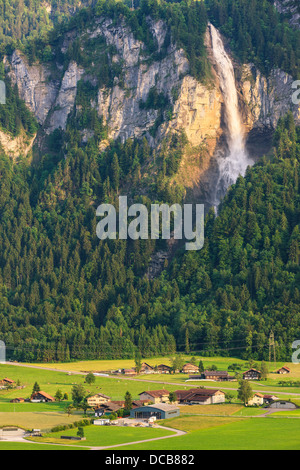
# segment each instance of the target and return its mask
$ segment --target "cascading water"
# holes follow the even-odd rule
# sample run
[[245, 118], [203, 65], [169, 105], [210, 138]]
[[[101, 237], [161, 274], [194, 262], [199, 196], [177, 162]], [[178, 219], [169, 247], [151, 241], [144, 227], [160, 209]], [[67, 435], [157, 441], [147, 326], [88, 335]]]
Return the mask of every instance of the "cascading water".
[[245, 137], [239, 108], [238, 95], [236, 85], [233, 65], [231, 60], [225, 50], [223, 42], [219, 33], [213, 25], [209, 24], [212, 46], [212, 50], [216, 65], [216, 71], [219, 79], [221, 91], [223, 95], [225, 110], [225, 118], [227, 129], [227, 138], [228, 150], [219, 152], [218, 159], [218, 171], [219, 175], [215, 190], [214, 205], [217, 206], [226, 193], [229, 186], [235, 183], [239, 175], [245, 176], [246, 168], [253, 163], [247, 152], [245, 144]]

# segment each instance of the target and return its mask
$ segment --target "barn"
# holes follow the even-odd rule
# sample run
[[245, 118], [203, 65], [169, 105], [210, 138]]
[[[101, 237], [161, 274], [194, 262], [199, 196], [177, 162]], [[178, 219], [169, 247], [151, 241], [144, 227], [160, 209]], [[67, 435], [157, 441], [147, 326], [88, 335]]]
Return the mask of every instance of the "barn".
[[173, 405], [161, 403], [159, 404], [143, 406], [138, 408], [132, 409], [130, 413], [130, 417], [136, 419], [143, 419], [147, 420], [152, 417], [154, 417], [158, 420], [172, 418], [180, 416], [180, 412], [179, 408]]

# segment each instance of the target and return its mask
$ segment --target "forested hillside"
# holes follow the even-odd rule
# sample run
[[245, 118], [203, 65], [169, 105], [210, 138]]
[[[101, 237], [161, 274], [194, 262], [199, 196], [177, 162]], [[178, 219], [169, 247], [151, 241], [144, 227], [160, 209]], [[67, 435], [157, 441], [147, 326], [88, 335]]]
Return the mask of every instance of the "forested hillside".
[[[25, 359], [51, 360], [73, 358], [120, 357], [132, 355], [136, 344], [143, 355], [170, 354], [177, 348], [184, 350], [188, 348], [224, 354], [233, 350], [244, 357], [266, 357], [269, 333], [272, 328], [279, 343], [278, 353], [280, 358], [285, 359], [293, 340], [299, 333], [299, 241], [299, 218], [300, 208], [299, 185], [300, 131], [296, 130], [292, 118], [288, 117], [280, 123], [276, 134], [274, 156], [270, 161], [264, 160], [248, 171], [246, 178], [240, 178], [224, 200], [218, 218], [211, 212], [206, 223], [206, 242], [205, 249], [175, 258], [168, 272], [151, 282], [142, 276], [154, 243], [149, 241], [99, 242], [95, 234], [96, 221], [94, 208], [89, 203], [100, 194], [112, 197], [117, 187], [115, 157], [106, 152], [100, 160], [92, 145], [86, 149], [72, 148], [63, 164], [59, 164], [52, 177], [48, 177], [44, 190], [37, 196], [33, 191], [36, 175], [31, 173], [25, 161], [15, 169], [4, 155], [1, 161], [1, 286], [1, 303], [0, 326], [7, 344], [16, 346], [15, 357]], [[119, 152], [131, 160], [145, 158], [146, 153], [129, 143]], [[108, 188], [109, 175], [112, 183]]]
[[[99, 143], [107, 139], [107, 127], [92, 105], [99, 86], [111, 87], [116, 77], [122, 85], [121, 68], [111, 61], [112, 50], [99, 40], [80, 42], [79, 37], [99, 15], [112, 18], [117, 22], [121, 16], [137, 38], [146, 44], [145, 60], [149, 62], [165, 56], [171, 41], [175, 41], [184, 51], [189, 61], [191, 76], [208, 85], [212, 77], [204, 42], [204, 36], [208, 21], [212, 21], [226, 37], [237, 61], [252, 62], [266, 74], [275, 66], [297, 78], [300, 70], [300, 32], [289, 27], [287, 19], [276, 12], [272, 2], [253, 0], [160, 1], [152, 0], [135, 1], [136, 10], [129, 9], [131, 2], [100, 1], [65, 21], [79, 1], [51, 2], [53, 10], [47, 13], [44, 5], [34, 1], [0, 1], [2, 57], [19, 47], [31, 63], [38, 61], [65, 71], [72, 60], [84, 67], [90, 79], [78, 81], [76, 101], [69, 115], [65, 133], [58, 129], [47, 136], [18, 95], [17, 89], [7, 82], [7, 106], [0, 106], [0, 129], [16, 137], [23, 129], [29, 135], [39, 132], [44, 144], [43, 151], [35, 148], [34, 160], [21, 158], [14, 162], [1, 151], [0, 165], [0, 330], [11, 358], [26, 361], [52, 361], [59, 360], [133, 357], [136, 348], [144, 356], [173, 354], [177, 351], [200, 351], [204, 354], [235, 355], [245, 358], [267, 359], [269, 333], [274, 330], [279, 360], [290, 358], [292, 340], [300, 337], [299, 288], [300, 198], [299, 194], [300, 130], [296, 128], [292, 113], [281, 119], [274, 135], [272, 154], [258, 163], [230, 189], [216, 216], [211, 209], [206, 221], [206, 242], [203, 250], [189, 253], [179, 252], [159, 277], [150, 281], [146, 275], [151, 255], [166, 245], [161, 241], [100, 241], [96, 236], [96, 207], [103, 202], [117, 203], [119, 194], [128, 194], [130, 200], [146, 204], [182, 202], [185, 191], [171, 179], [178, 172], [187, 142], [184, 130], [163, 141], [159, 149], [152, 148], [146, 138], [109, 142], [105, 150], [99, 150]], [[159, 111], [159, 117], [150, 132], [154, 137], [158, 126], [173, 113], [167, 98], [153, 89], [140, 108]], [[169, 32], [160, 51], [147, 21], [149, 17], [165, 20]], [[78, 37], [62, 52], [63, 35], [74, 29]], [[91, 135], [83, 144], [82, 131], [91, 130]]]
[[36, 0], [0, 0], [0, 37], [1, 47], [7, 44], [11, 44], [11, 47], [18, 47], [35, 38], [44, 38], [54, 25], [62, 22], [67, 19], [78, 10], [79, 7], [92, 5], [94, 2], [90, 0], [50, 0], [43, 2]]
[[205, 0], [208, 10], [209, 17], [215, 26], [219, 28], [229, 40], [231, 48], [242, 62], [253, 62], [263, 73], [269, 73], [274, 68], [279, 68], [292, 75], [295, 79], [300, 77], [300, 31], [289, 27], [287, 19], [278, 13], [274, 6], [273, 2], [266, 0]]

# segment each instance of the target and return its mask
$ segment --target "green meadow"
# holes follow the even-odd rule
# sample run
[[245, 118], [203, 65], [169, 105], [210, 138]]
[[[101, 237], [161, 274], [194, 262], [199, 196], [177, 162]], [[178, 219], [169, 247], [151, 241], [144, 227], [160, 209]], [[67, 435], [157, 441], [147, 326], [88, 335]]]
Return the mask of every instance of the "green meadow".
[[6, 450], [10, 451], [21, 450], [29, 450], [27, 451], [37, 450], [41, 451], [42, 450], [48, 450], [52, 451], [63, 450], [86, 450], [83, 448], [67, 446], [53, 445], [39, 444], [35, 444], [28, 441], [29, 442], [6, 442], [2, 441], [1, 443], [0, 441], [0, 451], [4, 451]]
[[188, 432], [186, 435], [170, 439], [123, 447], [123, 450], [225, 450], [300, 450], [300, 420], [294, 419], [252, 418], [247, 419], [225, 422], [216, 424], [212, 427], [202, 429]]
[[[111, 446], [125, 443], [158, 438], [166, 436], [170, 436], [174, 433], [164, 429], [156, 428], [128, 427], [118, 427], [112, 426], [108, 427], [104, 426], [97, 426], [94, 425], [90, 426], [84, 427], [84, 436], [86, 440], [76, 442], [76, 445], [85, 446], [100, 447]], [[53, 443], [60, 443], [60, 444], [68, 442], [61, 439], [61, 436], [76, 436], [77, 432], [77, 429], [71, 429], [66, 431], [46, 434], [41, 438], [33, 438], [34, 442]]]

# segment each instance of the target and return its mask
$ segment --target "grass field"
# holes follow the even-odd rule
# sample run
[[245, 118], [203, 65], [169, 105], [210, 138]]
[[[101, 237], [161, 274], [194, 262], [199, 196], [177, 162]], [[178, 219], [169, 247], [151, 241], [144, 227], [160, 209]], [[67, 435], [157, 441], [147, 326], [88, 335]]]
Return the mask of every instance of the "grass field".
[[212, 427], [195, 430], [183, 436], [172, 439], [153, 442], [136, 445], [126, 446], [123, 450], [210, 450], [300, 450], [300, 441], [299, 437], [300, 425], [300, 420], [286, 419], [258, 418], [238, 419], [234, 421], [227, 421], [232, 418], [223, 418], [224, 422], [218, 421], [218, 425]]
[[77, 415], [73, 415], [69, 416], [69, 417], [65, 414], [54, 412], [47, 412], [43, 411], [35, 412], [30, 411], [21, 413], [15, 412], [0, 412], [0, 426], [18, 426], [27, 430], [36, 429], [49, 430], [55, 426], [61, 425], [70, 424], [83, 418]]
[[[175, 433], [159, 428], [143, 428], [121, 427], [108, 427], [91, 425], [91, 426], [84, 427], [84, 435], [87, 440], [76, 442], [76, 445], [96, 447], [102, 447], [150, 439], [173, 435]], [[42, 438], [33, 438], [35, 442], [61, 443], [67, 443], [61, 439], [60, 436], [76, 436], [77, 432], [77, 428], [65, 431], [56, 433], [47, 434]]]
[[83, 448], [67, 446], [35, 444], [30, 442], [31, 441], [25, 442], [9, 442], [1, 441], [0, 444], [0, 451], [5, 450], [13, 451], [18, 450], [26, 450], [30, 451], [37, 450], [39, 451], [44, 450], [50, 450], [55, 451], [60, 450], [86, 450]]
[[[88, 385], [84, 383], [85, 377], [82, 375], [69, 375], [64, 372], [59, 372], [51, 370], [36, 369], [32, 369], [28, 367], [21, 367], [10, 365], [0, 365], [0, 377], [9, 377], [15, 381], [20, 380], [21, 384], [26, 388], [18, 390], [15, 389], [0, 391], [0, 405], [6, 403], [10, 406], [9, 402], [12, 398], [21, 397], [27, 398], [31, 396], [33, 386], [36, 380], [42, 390], [54, 396], [58, 388], [64, 393], [68, 393], [71, 401], [71, 391], [74, 384], [83, 384], [85, 387], [87, 393], [98, 393], [102, 392], [109, 396], [114, 400], [122, 400], [127, 390], [132, 394], [133, 398], [138, 399], [138, 394], [146, 390], [150, 390], [157, 389], [157, 384], [153, 383], [132, 381], [129, 379], [117, 378], [97, 377], [94, 385]], [[172, 391], [181, 388], [190, 388], [183, 384], [180, 388], [176, 384], [168, 386], [168, 390]], [[58, 404], [53, 403], [48, 405], [53, 407], [57, 412], [57, 407], [62, 407], [66, 406], [64, 403]], [[22, 404], [16, 404], [15, 407], [20, 406]]]

